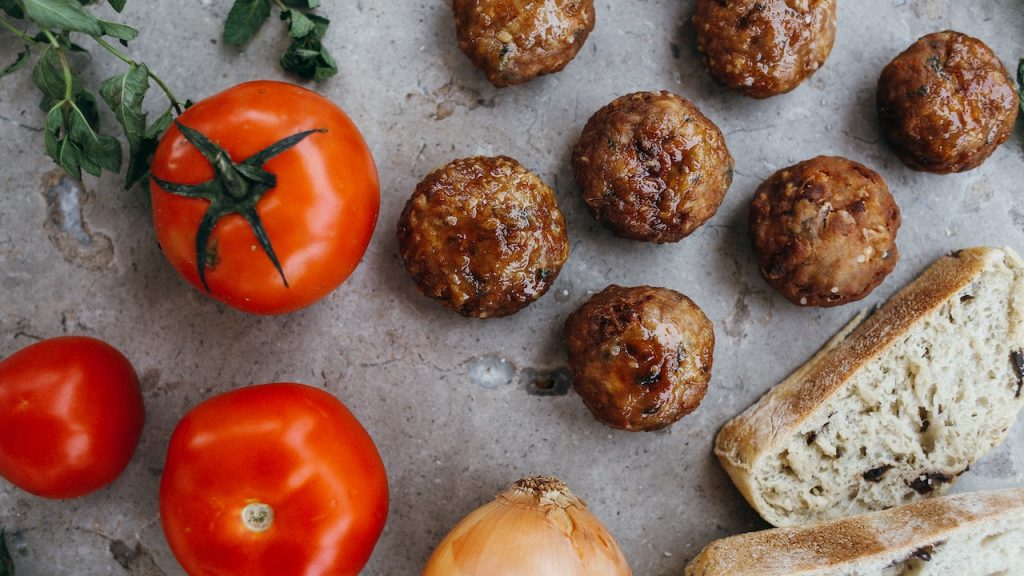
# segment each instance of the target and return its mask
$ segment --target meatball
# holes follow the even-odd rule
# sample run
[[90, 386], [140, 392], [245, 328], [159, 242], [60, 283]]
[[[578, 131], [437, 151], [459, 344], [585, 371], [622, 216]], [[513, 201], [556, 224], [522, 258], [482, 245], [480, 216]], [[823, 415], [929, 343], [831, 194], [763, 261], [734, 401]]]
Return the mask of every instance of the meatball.
[[894, 269], [899, 256], [895, 240], [900, 223], [900, 211], [884, 181], [879, 174], [863, 165], [844, 158], [819, 156], [776, 172], [758, 188], [750, 207], [749, 223], [761, 274], [767, 282], [793, 303], [803, 306], [836, 306], [864, 298]]
[[552, 190], [514, 159], [503, 157], [479, 157], [457, 160], [433, 172], [417, 185], [399, 220], [398, 237], [401, 256], [419, 291], [466, 316], [484, 318], [511, 315], [541, 296], [551, 287], [570, 252], [564, 218], [558, 207]]
[[725, 86], [755, 98], [765, 98], [791, 91], [824, 64], [833, 47], [836, 31], [836, 0], [698, 0], [693, 21], [697, 31], [698, 48], [703, 54], [705, 64], [712, 76]]
[[705, 395], [711, 374], [715, 338], [712, 324], [697, 305], [684, 295], [669, 289], [644, 286], [627, 288], [612, 285], [593, 297], [568, 317], [565, 328], [574, 387], [594, 416], [609, 426], [630, 431], [651, 431], [669, 426], [697, 408]]
[[594, 114], [585, 126], [573, 156], [576, 177], [583, 198], [595, 218], [614, 233], [622, 237], [657, 243], [676, 242], [689, 235], [716, 213], [733, 178], [733, 161], [720, 130], [691, 103], [680, 96], [663, 91], [635, 93], [618, 98]]
[[519, 0], [454, 0], [453, 7], [460, 48], [496, 87], [502, 87], [524, 83], [538, 76], [561, 71], [579, 52], [595, 24], [595, 12], [593, 0], [533, 0], [526, 2]]
[[1013, 82], [1006, 69], [989, 47], [979, 40], [957, 32], [947, 31], [928, 35], [918, 40], [884, 68], [878, 83], [877, 100], [878, 115], [885, 135], [902, 161], [912, 169], [942, 174], [966, 171], [979, 166], [1010, 136], [1018, 114], [1018, 99]]

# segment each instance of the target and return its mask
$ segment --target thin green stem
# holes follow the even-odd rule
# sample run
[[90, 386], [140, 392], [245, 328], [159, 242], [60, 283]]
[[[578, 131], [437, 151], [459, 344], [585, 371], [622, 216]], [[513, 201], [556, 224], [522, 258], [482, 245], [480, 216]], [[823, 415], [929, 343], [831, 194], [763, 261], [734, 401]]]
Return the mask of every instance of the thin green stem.
[[94, 40], [117, 58], [130, 65], [137, 65], [137, 63], [129, 57], [98, 36], [93, 36]]
[[150, 70], [149, 75], [162, 90], [170, 101], [177, 115], [181, 115], [182, 111], [182, 103], [177, 99], [163, 80]]
[[61, 61], [63, 69], [63, 74], [65, 85], [65, 103], [73, 103], [73, 78], [72, 71], [64, 50], [57, 38], [48, 30], [44, 29], [43, 32], [50, 44], [52, 49], [56, 50]]
[[0, 25], [2, 25], [25, 42], [37, 47], [41, 44], [27, 33], [21, 30], [16, 27], [2, 15], [0, 15]]
[[[148, 74], [155, 82], [165, 94], [174, 109], [179, 116], [182, 112], [181, 103], [161, 78], [147, 68]], [[138, 63], [100, 37], [93, 36], [94, 40], [114, 56], [126, 63], [133, 66], [138, 66]]]
[[61, 49], [61, 45], [55, 36], [48, 30], [44, 29], [42, 32], [46, 37], [50, 45], [55, 48]]
[[281, 11], [287, 11], [290, 9], [280, 0], [273, 0], [274, 4], [276, 4]]

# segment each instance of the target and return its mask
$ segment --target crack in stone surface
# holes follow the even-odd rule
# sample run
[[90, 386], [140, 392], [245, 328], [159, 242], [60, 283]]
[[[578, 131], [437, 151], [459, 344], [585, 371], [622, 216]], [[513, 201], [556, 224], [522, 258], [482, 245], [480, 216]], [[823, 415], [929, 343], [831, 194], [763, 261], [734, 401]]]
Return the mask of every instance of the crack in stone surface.
[[482, 106], [489, 109], [495, 105], [494, 98], [484, 98], [479, 90], [457, 84], [453, 80], [449, 82], [429, 93], [424, 89], [422, 94], [407, 94], [407, 100], [417, 98], [432, 103], [436, 106], [435, 112], [430, 117], [435, 120], [440, 121], [452, 116], [459, 106], [471, 111]]
[[0, 114], [0, 121], [8, 123], [18, 128], [33, 132], [39, 133], [43, 132], [43, 128], [24, 124], [12, 118]]
[[166, 576], [165, 572], [157, 565], [148, 549], [147, 549], [138, 541], [133, 548], [123, 541], [118, 539], [110, 540], [108, 549], [114, 560], [132, 576]]

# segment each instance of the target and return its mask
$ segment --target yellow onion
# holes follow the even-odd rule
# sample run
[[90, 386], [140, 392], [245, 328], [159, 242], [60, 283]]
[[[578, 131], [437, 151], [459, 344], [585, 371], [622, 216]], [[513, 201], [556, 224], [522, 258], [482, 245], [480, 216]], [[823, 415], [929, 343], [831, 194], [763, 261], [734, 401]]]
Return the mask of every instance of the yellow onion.
[[520, 480], [498, 495], [495, 500], [475, 510], [458, 523], [436, 548], [424, 570], [423, 576], [629, 576], [631, 572], [619, 547], [609, 532], [587, 508], [585, 502], [574, 495], [563, 482], [553, 477], [534, 476]]

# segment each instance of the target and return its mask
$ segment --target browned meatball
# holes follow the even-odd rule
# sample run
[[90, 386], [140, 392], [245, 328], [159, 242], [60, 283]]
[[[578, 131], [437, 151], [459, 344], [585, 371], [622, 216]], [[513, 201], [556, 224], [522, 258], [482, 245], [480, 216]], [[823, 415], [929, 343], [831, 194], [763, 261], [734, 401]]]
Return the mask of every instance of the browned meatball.
[[524, 83], [538, 76], [560, 71], [573, 59], [582, 47], [595, 24], [594, 0], [454, 0], [453, 8], [460, 47], [495, 86], [502, 87]]
[[733, 161], [720, 130], [691, 103], [680, 96], [663, 91], [636, 93], [620, 97], [604, 107], [590, 118], [574, 151], [573, 162], [581, 193], [593, 216], [618, 236], [657, 243], [676, 242], [690, 234], [715, 214], [733, 178]]
[[901, 160], [912, 169], [937, 173], [951, 173], [969, 170], [980, 165], [1010, 136], [1018, 114], [1018, 101], [1013, 82], [1006, 69], [989, 47], [979, 40], [957, 32], [947, 31], [928, 35], [920, 39], [886, 66], [878, 82], [877, 101], [878, 112], [885, 136], [892, 144]]
[[758, 188], [750, 207], [749, 223], [761, 273], [767, 282], [793, 303], [803, 306], [836, 306], [864, 298], [894, 269], [899, 257], [895, 239], [900, 223], [900, 212], [888, 188], [879, 174], [863, 165], [843, 158], [819, 156], [776, 172]]
[[514, 159], [479, 157], [457, 160], [429, 174], [417, 187], [400, 217], [398, 235], [401, 256], [419, 291], [466, 316], [481, 318], [506, 316], [515, 313], [544, 294], [551, 286], [570, 252], [564, 219], [551, 189]]
[[669, 426], [697, 408], [705, 395], [711, 374], [715, 338], [712, 324], [697, 305], [684, 295], [669, 289], [643, 286], [627, 288], [612, 285], [596, 295], [569, 316], [564, 327], [575, 388], [595, 418], [613, 427], [633, 431], [651, 431]]
[[727, 87], [757, 98], [765, 98], [791, 91], [824, 64], [833, 47], [836, 31], [836, 0], [698, 0], [693, 20], [697, 31], [698, 47], [703, 54], [705, 64], [712, 76]]

